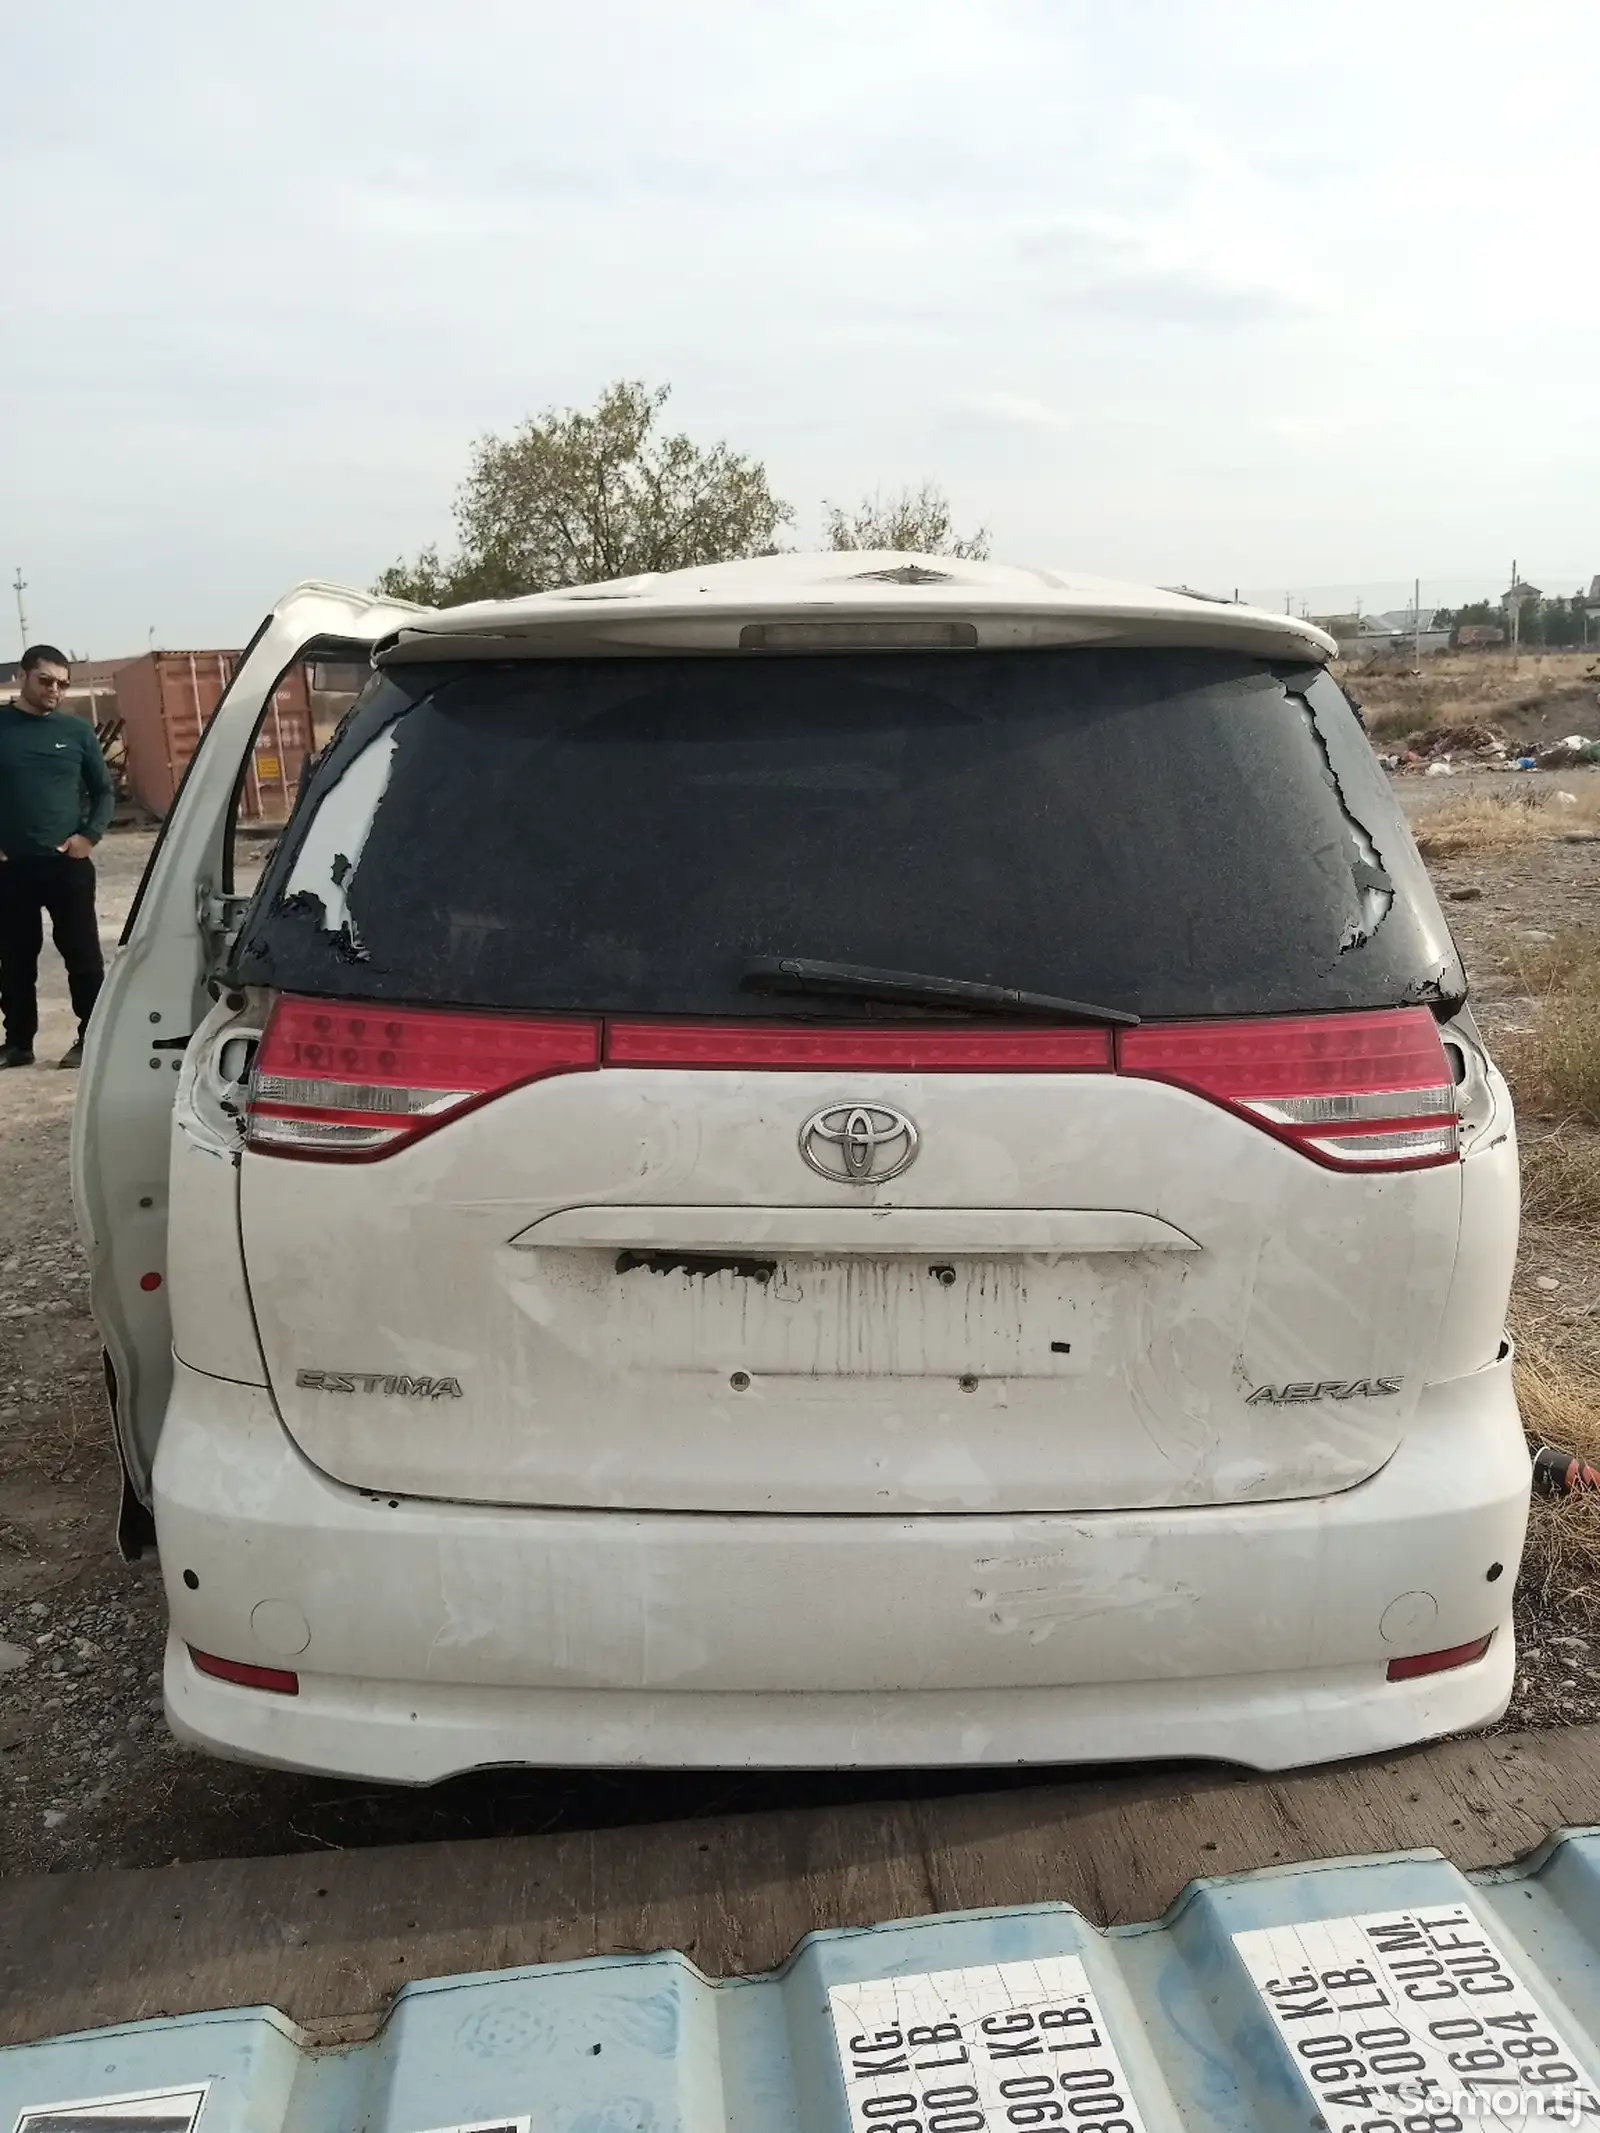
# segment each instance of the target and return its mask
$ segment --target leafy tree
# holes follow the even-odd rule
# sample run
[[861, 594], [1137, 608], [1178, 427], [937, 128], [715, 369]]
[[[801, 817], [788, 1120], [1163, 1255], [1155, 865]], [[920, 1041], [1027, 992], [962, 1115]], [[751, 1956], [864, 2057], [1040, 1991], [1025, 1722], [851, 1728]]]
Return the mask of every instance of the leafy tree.
[[887, 496], [876, 492], [849, 513], [834, 504], [826, 506], [825, 539], [833, 550], [876, 550], [945, 555], [981, 561], [989, 556], [989, 530], [982, 525], [966, 537], [954, 534], [949, 501], [937, 483], [924, 482], [918, 490], [905, 489]]
[[411, 564], [399, 560], [379, 575], [374, 591], [437, 605], [520, 594], [773, 552], [776, 532], [794, 516], [789, 506], [773, 497], [763, 464], [733, 452], [725, 442], [703, 449], [685, 434], [662, 435], [657, 421], [671, 389], [620, 379], [605, 389], [593, 411], [548, 409], [507, 436], [479, 438], [453, 509], [461, 546], [448, 560], [431, 544]]

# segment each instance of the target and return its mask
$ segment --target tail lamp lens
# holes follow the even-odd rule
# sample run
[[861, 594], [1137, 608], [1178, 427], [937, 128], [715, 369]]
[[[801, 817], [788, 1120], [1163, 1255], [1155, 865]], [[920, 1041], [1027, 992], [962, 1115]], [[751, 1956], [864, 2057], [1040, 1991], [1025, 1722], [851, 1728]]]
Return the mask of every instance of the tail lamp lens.
[[1348, 1170], [1421, 1168], [1453, 1161], [1460, 1151], [1454, 1082], [1437, 1024], [1425, 1008], [1245, 1021], [1151, 1024], [1124, 1031], [1118, 1038], [1118, 1068], [1126, 1074], [1169, 1081], [1234, 1109], [1329, 1167]]
[[599, 1066], [601, 1026], [594, 1020], [529, 1018], [429, 1010], [353, 1008], [349, 1005], [282, 995], [272, 1011], [256, 1062], [247, 1111], [247, 1144], [254, 1148], [297, 1155], [366, 1156], [386, 1153], [495, 1093], [543, 1077]]
[[272, 1011], [256, 1062], [246, 1116], [247, 1145], [261, 1152], [326, 1159], [369, 1159], [394, 1151], [489, 1097], [549, 1076], [605, 1068], [949, 1072], [1108, 1072], [1171, 1083], [1231, 1109], [1325, 1167], [1346, 1171], [1394, 1171], [1450, 1163], [1460, 1153], [1454, 1083], [1437, 1025], [1427, 1009], [1149, 1024], [1113, 1033], [1097, 1028], [915, 1025], [835, 1028], [778, 1023], [568, 1018], [376, 1007], [282, 995]]

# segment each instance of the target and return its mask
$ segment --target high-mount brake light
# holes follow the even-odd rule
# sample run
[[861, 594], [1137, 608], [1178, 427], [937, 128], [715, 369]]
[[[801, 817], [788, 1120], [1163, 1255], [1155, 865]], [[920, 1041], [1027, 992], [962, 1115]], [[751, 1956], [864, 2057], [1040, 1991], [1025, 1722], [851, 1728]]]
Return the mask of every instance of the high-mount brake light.
[[1360, 1171], [1415, 1169], [1453, 1162], [1459, 1155], [1459, 1125], [1453, 1079], [1437, 1024], [1427, 1009], [1420, 1008], [1250, 1020], [1146, 1024], [1117, 1036], [1118, 1066], [1123, 1074], [1172, 1082], [1240, 1113], [1327, 1167]]
[[788, 652], [958, 650], [975, 648], [978, 640], [975, 624], [931, 618], [794, 621], [744, 624], [738, 641], [742, 650]]
[[369, 1157], [389, 1153], [488, 1097], [520, 1084], [558, 1074], [596, 1068], [600, 1061], [600, 1024], [597, 1020], [514, 1017], [441, 1010], [399, 1009], [281, 996], [272, 1010], [255, 1064], [246, 1115], [247, 1146], [277, 1154], [330, 1158]]

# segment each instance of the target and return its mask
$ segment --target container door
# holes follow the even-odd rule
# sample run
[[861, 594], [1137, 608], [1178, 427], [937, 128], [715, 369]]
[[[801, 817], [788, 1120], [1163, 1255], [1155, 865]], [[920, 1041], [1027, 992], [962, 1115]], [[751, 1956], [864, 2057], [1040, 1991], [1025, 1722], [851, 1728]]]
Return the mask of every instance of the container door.
[[171, 1381], [170, 1322], [166, 1293], [169, 1118], [184, 1050], [208, 1004], [207, 982], [241, 901], [230, 894], [235, 797], [269, 700], [285, 672], [307, 657], [353, 657], [416, 611], [401, 603], [377, 603], [357, 591], [308, 583], [286, 596], [258, 630], [197, 748], [157, 843], [90, 1025], [71, 1139], [75, 1213], [90, 1268], [92, 1305], [105, 1347], [107, 1377], [126, 1478], [119, 1539], [135, 1555], [149, 1536], [150, 1475]]

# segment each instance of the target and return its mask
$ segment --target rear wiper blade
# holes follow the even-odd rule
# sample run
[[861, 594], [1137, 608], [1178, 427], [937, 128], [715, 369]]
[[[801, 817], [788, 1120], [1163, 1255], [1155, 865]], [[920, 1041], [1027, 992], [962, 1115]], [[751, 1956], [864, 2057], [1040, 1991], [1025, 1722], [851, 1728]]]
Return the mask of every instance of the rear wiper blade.
[[833, 995], [989, 1012], [1040, 1015], [1099, 1025], [1136, 1026], [1140, 1016], [1110, 1007], [1020, 989], [907, 972], [881, 970], [848, 963], [788, 957], [752, 959], [740, 977], [743, 990], [816, 996]]

